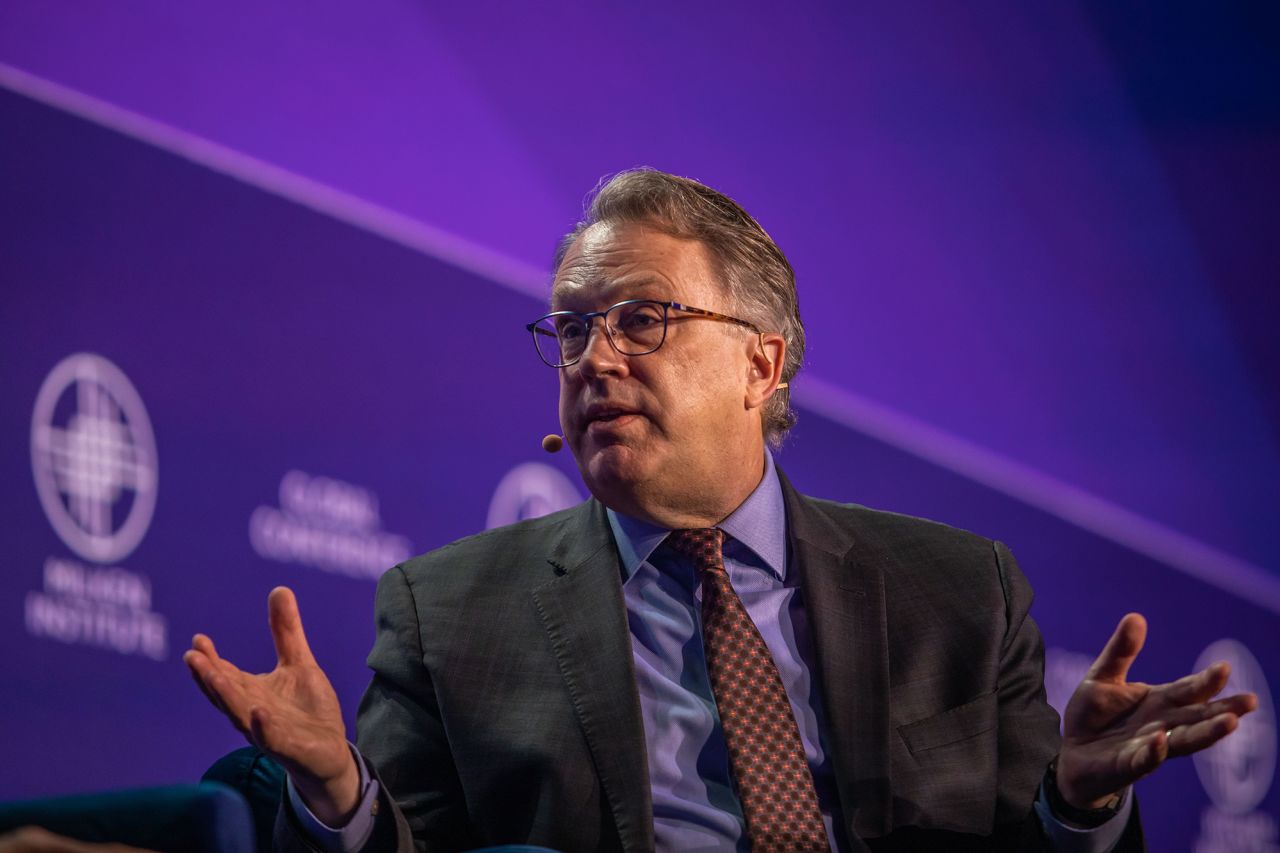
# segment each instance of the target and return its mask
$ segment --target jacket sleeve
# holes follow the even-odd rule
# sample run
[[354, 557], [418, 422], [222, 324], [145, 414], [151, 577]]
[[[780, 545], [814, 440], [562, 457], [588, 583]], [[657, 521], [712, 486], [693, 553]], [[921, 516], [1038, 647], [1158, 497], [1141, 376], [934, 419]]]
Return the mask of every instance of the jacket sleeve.
[[[1047, 702], [1044, 684], [1044, 643], [1038, 628], [1029, 613], [1033, 597], [1030, 585], [1007, 547], [998, 541], [993, 547], [1006, 602], [1006, 631], [1002, 647], [998, 681], [998, 715], [999, 785], [995, 832], [1003, 850], [1051, 850], [1035, 811], [1031, 807], [1047, 765], [1060, 746], [1060, 725], [1057, 713]], [[1113, 850], [1120, 853], [1145, 850], [1136, 798], [1123, 834]]]
[[[403, 568], [398, 566], [385, 573], [378, 583], [375, 609], [376, 639], [367, 661], [374, 673], [357, 713], [357, 748], [380, 786], [374, 829], [363, 850], [369, 853], [423, 853], [474, 848], [482, 844], [472, 836], [464, 800], [428, 671], [424, 665], [419, 622], [413, 591]], [[281, 851], [315, 851], [285, 803], [276, 822], [275, 849]]]
[[473, 836], [463, 793], [429, 673], [423, 661], [422, 632], [433, 627], [421, 625], [412, 586], [402, 566], [389, 570], [379, 581], [375, 605], [376, 639], [367, 661], [374, 675], [363, 697], [357, 717], [357, 746], [376, 770], [398, 823], [397, 850], [406, 851], [403, 835], [406, 828], [421, 851], [469, 849], [483, 844]]

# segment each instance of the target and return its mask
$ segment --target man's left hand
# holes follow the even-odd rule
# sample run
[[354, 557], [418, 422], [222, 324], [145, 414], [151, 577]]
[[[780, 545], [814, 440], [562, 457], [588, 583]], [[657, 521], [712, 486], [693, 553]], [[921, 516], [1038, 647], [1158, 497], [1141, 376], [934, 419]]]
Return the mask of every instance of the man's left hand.
[[1257, 708], [1257, 697], [1249, 692], [1211, 701], [1226, 685], [1230, 670], [1224, 661], [1169, 683], [1155, 685], [1125, 681], [1129, 670], [1145, 642], [1147, 623], [1142, 615], [1133, 612], [1122, 618], [1113, 635], [1073, 695], [1064, 714], [1064, 739], [1057, 763], [1057, 788], [1068, 804], [1081, 809], [1101, 808], [1113, 795], [1160, 766], [1169, 757], [1188, 755], [1210, 746], [1237, 729], [1241, 716]]

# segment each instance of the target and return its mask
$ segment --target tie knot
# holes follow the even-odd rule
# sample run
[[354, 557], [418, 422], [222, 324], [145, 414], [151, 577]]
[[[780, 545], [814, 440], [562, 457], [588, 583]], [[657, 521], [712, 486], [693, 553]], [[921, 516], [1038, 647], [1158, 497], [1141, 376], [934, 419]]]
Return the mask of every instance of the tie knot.
[[697, 569], [723, 568], [722, 548], [725, 534], [719, 528], [701, 528], [699, 529], [685, 529], [672, 531], [666, 541], [678, 553], [693, 561]]

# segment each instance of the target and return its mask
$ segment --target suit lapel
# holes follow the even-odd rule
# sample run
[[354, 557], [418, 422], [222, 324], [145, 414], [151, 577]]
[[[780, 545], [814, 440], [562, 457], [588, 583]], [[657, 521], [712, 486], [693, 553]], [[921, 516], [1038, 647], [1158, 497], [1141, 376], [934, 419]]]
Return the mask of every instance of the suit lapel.
[[632, 648], [621, 584], [621, 570], [603, 506], [593, 499], [584, 504], [547, 555], [552, 578], [532, 591], [533, 600], [546, 630], [619, 832], [623, 851], [651, 851], [654, 847], [652, 802]]
[[[884, 573], [893, 560], [873, 538], [858, 535], [835, 522], [813, 502], [798, 493], [779, 470], [787, 512], [789, 540], [812, 626], [830, 747], [847, 837], [855, 848], [863, 847], [858, 838], [885, 835], [892, 829], [891, 784], [889, 775], [888, 652]], [[621, 570], [603, 506], [592, 499], [582, 506], [547, 553], [552, 578], [532, 591], [533, 600], [546, 630], [626, 852], [654, 849], [652, 801], [632, 649], [621, 585]]]
[[891, 830], [891, 792], [887, 747], [890, 737], [888, 707], [889, 683], [884, 574], [888, 558], [872, 543], [833, 521], [810, 500], [798, 494], [779, 471], [787, 509], [789, 539], [812, 627], [823, 701], [828, 723], [827, 739], [830, 746], [846, 833], [856, 847], [858, 838], [885, 835]]

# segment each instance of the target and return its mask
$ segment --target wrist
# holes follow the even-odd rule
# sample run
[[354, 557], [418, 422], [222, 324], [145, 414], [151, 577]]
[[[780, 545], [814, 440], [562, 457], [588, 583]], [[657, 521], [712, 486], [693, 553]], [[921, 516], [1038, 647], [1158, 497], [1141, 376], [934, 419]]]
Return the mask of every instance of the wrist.
[[1119, 811], [1122, 800], [1122, 792], [1110, 794], [1098, 799], [1087, 799], [1074, 790], [1068, 783], [1064, 785], [1059, 773], [1059, 759], [1056, 755], [1046, 769], [1043, 786], [1047, 803], [1055, 816], [1069, 823], [1088, 828], [1099, 826], [1114, 817]]
[[348, 751], [349, 762], [338, 776], [327, 779], [293, 777], [294, 786], [303, 802], [315, 817], [324, 825], [335, 829], [345, 826], [350, 820], [359, 805], [361, 794], [361, 778], [355, 756]]

